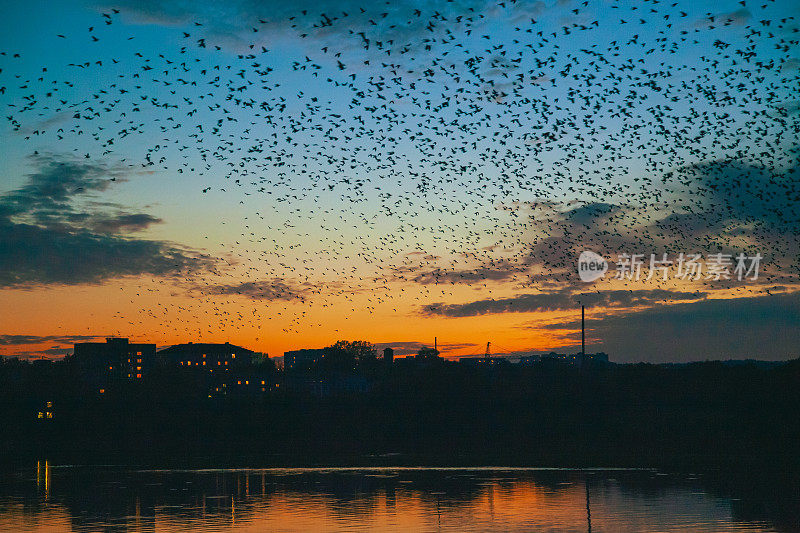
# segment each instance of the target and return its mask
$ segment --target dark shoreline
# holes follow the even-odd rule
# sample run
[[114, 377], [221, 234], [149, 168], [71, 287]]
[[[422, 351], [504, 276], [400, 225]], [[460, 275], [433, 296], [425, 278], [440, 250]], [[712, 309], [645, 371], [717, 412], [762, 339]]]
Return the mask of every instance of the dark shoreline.
[[[180, 375], [166, 374], [131, 384], [122, 383], [102, 394], [86, 392], [65, 366], [49, 366], [47, 375], [25, 366], [26, 374], [0, 376], [0, 466], [19, 465], [46, 459], [54, 464], [130, 464], [166, 467], [243, 466], [261, 467], [338, 466], [477, 466], [490, 465], [581, 468], [592, 467], [654, 468], [675, 471], [710, 469], [800, 471], [800, 360], [772, 366], [701, 363], [677, 367], [650, 365], [608, 365], [581, 372], [570, 366], [479, 369], [446, 364], [402, 370], [376, 371], [359, 377], [371, 385], [367, 392], [340, 391], [324, 395], [282, 388], [266, 395], [210, 398], [191, 381], [180, 381]], [[36, 416], [51, 411], [52, 418]]]

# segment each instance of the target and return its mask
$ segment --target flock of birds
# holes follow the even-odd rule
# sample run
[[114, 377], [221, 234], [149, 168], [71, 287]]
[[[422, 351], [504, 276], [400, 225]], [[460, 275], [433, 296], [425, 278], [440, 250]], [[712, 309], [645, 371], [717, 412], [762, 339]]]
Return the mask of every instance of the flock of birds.
[[[205, 14], [159, 30], [171, 36], [162, 43], [142, 41], [133, 6], [103, 11], [88, 31], [55, 34], [54, 45], [94, 55], [62, 65], [39, 65], [22, 51], [0, 51], [0, 103], [7, 126], [31, 144], [31, 150], [75, 161], [98, 161], [134, 175], [177, 181], [184, 188], [175, 205], [188, 198], [199, 221], [207, 214], [215, 221], [203, 244], [214, 264], [184, 275], [182, 282], [198, 299], [143, 308], [139, 320], [195, 336], [280, 321], [285, 334], [325, 325], [311, 318], [310, 307], [331, 308], [344, 316], [383, 308], [403, 313], [456, 297], [481, 299], [574, 285], [577, 253], [587, 248], [604, 254], [697, 251], [770, 251], [760, 283], [714, 285], [755, 292], [791, 285], [798, 273], [800, 82], [799, 23], [787, 7], [773, 1], [742, 0], [726, 12], [697, 15], [679, 2], [652, 0], [625, 5], [588, 0], [545, 6], [542, 2], [434, 3], [428, 8], [386, 2], [288, 13], [278, 18], [255, 13], [224, 25]], [[235, 305], [242, 295], [260, 303], [250, 309]], [[146, 291], [174, 282], [161, 279]]]

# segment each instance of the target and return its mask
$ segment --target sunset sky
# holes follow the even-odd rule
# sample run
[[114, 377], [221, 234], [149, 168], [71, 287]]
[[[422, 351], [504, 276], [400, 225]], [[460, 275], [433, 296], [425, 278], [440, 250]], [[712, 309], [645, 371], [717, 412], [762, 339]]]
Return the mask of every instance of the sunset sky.
[[[327, 346], [340, 339], [367, 340], [406, 355], [435, 340], [446, 357], [483, 354], [488, 341], [496, 355], [580, 350], [580, 304], [587, 305], [587, 352], [606, 351], [612, 361], [676, 362], [735, 358], [778, 360], [800, 357], [800, 166], [800, 5], [792, 1], [683, 2], [559, 1], [294, 2], [32, 1], [5, 6], [0, 29], [0, 355], [62, 357], [77, 342], [117, 335], [162, 346], [191, 341], [234, 343], [276, 357], [291, 349]], [[588, 249], [610, 263], [605, 277], [586, 283], [578, 275], [578, 256]], [[679, 254], [702, 254], [700, 279], [679, 279], [677, 261]], [[620, 276], [619, 253], [643, 255], [641, 278]], [[736, 256], [761, 257], [758, 273], [737, 278]], [[713, 276], [707, 257], [729, 253], [728, 278]], [[674, 262], [649, 276], [651, 254]]]

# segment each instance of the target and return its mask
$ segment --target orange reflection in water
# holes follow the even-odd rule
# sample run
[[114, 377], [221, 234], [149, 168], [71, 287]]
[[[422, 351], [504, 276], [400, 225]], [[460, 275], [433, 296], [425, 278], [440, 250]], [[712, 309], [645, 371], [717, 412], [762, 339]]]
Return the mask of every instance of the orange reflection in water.
[[[390, 468], [386, 469], [264, 469], [170, 471], [53, 467], [43, 461], [37, 465], [36, 490], [28, 497], [8, 496], [8, 488], [0, 481], [0, 531], [85, 531], [108, 530], [176, 532], [190, 530], [217, 531], [450, 531], [454, 532], [503, 531], [608, 531], [620, 532], [721, 531], [773, 532], [767, 523], [736, 519], [731, 501], [704, 491], [697, 481], [664, 477], [649, 471], [598, 471], [546, 470], [505, 468], [463, 469]], [[52, 490], [50, 475], [58, 481]], [[32, 490], [32, 476], [27, 478]]]

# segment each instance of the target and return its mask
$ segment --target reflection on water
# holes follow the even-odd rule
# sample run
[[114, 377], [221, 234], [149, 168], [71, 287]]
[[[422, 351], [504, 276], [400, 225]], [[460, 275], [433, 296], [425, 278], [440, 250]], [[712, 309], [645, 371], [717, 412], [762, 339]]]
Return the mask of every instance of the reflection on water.
[[625, 532], [709, 531], [798, 531], [797, 515], [785, 510], [798, 502], [796, 496], [776, 495], [734, 495], [698, 475], [666, 475], [651, 471], [608, 470], [586, 471], [496, 468], [476, 469], [251, 469], [229, 470], [134, 470], [127, 468], [54, 466], [42, 460], [28, 470], [4, 476], [0, 484], [0, 531], [184, 531], [188, 529], [207, 531], [511, 531]]

